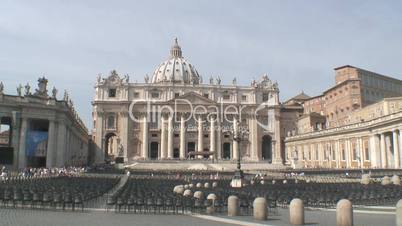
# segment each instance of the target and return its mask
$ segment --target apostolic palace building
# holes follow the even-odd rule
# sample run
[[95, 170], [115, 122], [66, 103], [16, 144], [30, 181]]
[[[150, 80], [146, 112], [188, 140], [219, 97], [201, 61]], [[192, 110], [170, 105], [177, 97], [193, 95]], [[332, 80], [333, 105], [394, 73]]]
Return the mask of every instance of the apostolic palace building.
[[131, 81], [128, 75], [120, 75], [114, 70], [105, 76], [99, 75], [96, 81], [92, 109], [93, 123], [90, 137], [67, 94], [61, 99], [57, 99], [57, 91], [54, 87], [49, 96], [47, 89], [47, 81], [44, 77], [38, 80], [38, 89], [32, 92], [29, 85], [17, 87], [17, 95], [4, 94], [4, 85], [0, 81], [0, 164], [17, 168], [66, 166], [110, 162], [123, 163], [127, 165], [148, 164], [170, 165], [207, 163], [219, 169], [222, 164], [234, 165], [239, 158], [246, 167], [252, 165], [253, 169], [282, 168], [400, 168], [402, 163], [402, 81], [397, 79], [348, 65], [335, 68], [335, 84], [316, 96], [311, 97], [303, 92], [287, 101], [279, 102], [279, 85], [265, 74], [245, 85], [237, 84], [236, 77], [228, 84], [223, 84], [219, 75], [205, 80], [192, 63], [183, 57], [182, 50], [176, 39], [171, 48], [168, 58], [157, 66], [152, 75], [145, 75], [143, 82]]
[[292, 131], [288, 133], [285, 140], [286, 146], [286, 162], [294, 167], [353, 168], [400, 168], [402, 159], [402, 81], [352, 66], [347, 65], [342, 67], [335, 68], [335, 78], [336, 84], [318, 96], [310, 97], [303, 93], [284, 104], [291, 106], [303, 106], [303, 113], [298, 118]]

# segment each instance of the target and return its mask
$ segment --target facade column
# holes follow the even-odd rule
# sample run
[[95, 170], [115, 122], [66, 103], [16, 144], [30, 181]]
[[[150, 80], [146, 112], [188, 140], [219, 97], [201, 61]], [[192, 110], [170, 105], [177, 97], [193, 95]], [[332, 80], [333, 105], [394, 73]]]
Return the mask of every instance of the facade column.
[[[203, 144], [203, 123], [202, 116], [199, 116], [198, 119], [198, 137], [197, 152], [201, 153], [201, 152], [205, 151], [202, 149], [204, 149]], [[198, 158], [203, 158], [203, 156], [201, 155], [199, 155]]]
[[123, 146], [123, 156], [119, 156], [118, 145], [116, 150], [117, 152], [115, 156], [123, 157], [124, 158], [124, 162], [127, 162], [128, 160], [128, 155], [129, 141], [128, 137], [129, 131], [129, 117], [127, 112], [121, 112], [119, 116], [120, 116], [122, 131], [123, 131], [121, 135], [121, 141], [120, 141]]
[[24, 168], [27, 166], [26, 159], [26, 138], [28, 131], [28, 121], [26, 118], [22, 118], [22, 121], [20, 133], [19, 147], [18, 162], [18, 168]]
[[162, 115], [161, 118], [161, 146], [160, 155], [160, 159], [165, 159], [167, 155], [167, 143], [166, 139], [167, 137], [166, 121], [164, 115]]
[[[238, 146], [238, 142], [235, 140], [233, 140], [232, 151], [232, 159], [237, 160], [238, 158], [238, 150], [239, 152]], [[233, 120], [233, 128], [234, 130], [233, 137], [236, 137], [238, 133], [238, 122], [236, 117], [234, 117]]]
[[215, 121], [217, 121], [213, 118], [211, 118], [210, 125], [210, 152], [212, 152], [213, 153], [212, 158], [215, 159], [216, 159], [216, 142], [215, 131], [216, 133], [215, 128]]
[[186, 141], [185, 136], [186, 132], [185, 123], [185, 117], [182, 113], [181, 117], [180, 132], [180, 159], [184, 159], [186, 158], [185, 154], [186, 146]]
[[46, 155], [46, 166], [47, 168], [54, 167], [54, 159], [56, 150], [55, 147], [56, 142], [55, 126], [55, 121], [53, 120], [49, 120], [48, 135], [48, 139]]
[[386, 134], [382, 133], [380, 135], [380, 144], [381, 160], [381, 167], [383, 168], [387, 168], [387, 155], [386, 150], [385, 135]]
[[[104, 150], [105, 146], [104, 133], [103, 128], [104, 130], [104, 123], [105, 123], [103, 119], [104, 114], [103, 112], [99, 112], [99, 108], [96, 113], [97, 117], [96, 119], [96, 123], [95, 146], [96, 144], [95, 151], [95, 157], [94, 162], [97, 163], [104, 163], [105, 159], [105, 152], [108, 150]], [[65, 156], [66, 156], [65, 160], [67, 160], [67, 154], [67, 152]], [[68, 146], [68, 144], [69, 140], [67, 139], [66, 140]], [[66, 145], [66, 150], [70, 150], [69, 149]]]
[[256, 161], [260, 160], [259, 151], [258, 152], [260, 146], [258, 142], [258, 127], [256, 117], [255, 115], [251, 115], [250, 120], [250, 135], [249, 135], [251, 147], [250, 154], [251, 158]]
[[169, 159], [173, 159], [173, 131], [174, 133], [173, 118], [175, 116], [171, 115], [168, 119], [168, 134], [167, 147], [168, 145], [167, 154], [167, 158]]
[[149, 145], [148, 136], [148, 121], [147, 114], [145, 114], [143, 118], [143, 126], [142, 146], [142, 158], [147, 159], [148, 159], [148, 143]]
[[220, 119], [217, 115], [217, 119], [216, 121], [218, 128], [217, 133], [216, 131], [217, 138], [216, 143], [217, 159], [222, 159], [222, 140], [221, 142], [222, 128], [220, 123]]
[[393, 143], [394, 159], [394, 168], [396, 168], [396, 169], [400, 168], [400, 161], [399, 144], [399, 132], [398, 130], [394, 130], [393, 133]]

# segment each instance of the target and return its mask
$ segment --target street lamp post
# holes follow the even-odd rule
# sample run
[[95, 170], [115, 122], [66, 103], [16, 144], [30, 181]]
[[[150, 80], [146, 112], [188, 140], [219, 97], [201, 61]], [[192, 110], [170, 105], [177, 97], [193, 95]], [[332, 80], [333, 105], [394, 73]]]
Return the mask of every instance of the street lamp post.
[[231, 187], [234, 187], [239, 188], [244, 186], [245, 185], [245, 181], [243, 172], [241, 169], [241, 156], [240, 152], [241, 142], [249, 133], [248, 130], [244, 130], [240, 128], [240, 124], [238, 123], [234, 123], [233, 127], [234, 127], [232, 131], [231, 132], [233, 135], [233, 140], [237, 142], [237, 167], [231, 182]]

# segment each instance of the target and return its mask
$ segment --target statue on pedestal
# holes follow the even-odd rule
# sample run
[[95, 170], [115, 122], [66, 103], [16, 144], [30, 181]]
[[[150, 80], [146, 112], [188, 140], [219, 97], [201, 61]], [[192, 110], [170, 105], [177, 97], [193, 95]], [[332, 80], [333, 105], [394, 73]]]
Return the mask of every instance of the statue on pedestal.
[[54, 87], [53, 87], [52, 92], [52, 96], [55, 100], [56, 99], [58, 90]]
[[20, 96], [22, 95], [22, 89], [23, 87], [20, 83], [19, 86], [17, 88], [17, 95]]
[[48, 80], [44, 77], [38, 79], [38, 89], [35, 90], [35, 95], [38, 96], [44, 97], [48, 97], [47, 90], [47, 86]]
[[25, 96], [31, 95], [30, 88], [31, 88], [28, 82], [25, 86]]
[[0, 94], [3, 94], [4, 89], [4, 85], [3, 82], [0, 82]]

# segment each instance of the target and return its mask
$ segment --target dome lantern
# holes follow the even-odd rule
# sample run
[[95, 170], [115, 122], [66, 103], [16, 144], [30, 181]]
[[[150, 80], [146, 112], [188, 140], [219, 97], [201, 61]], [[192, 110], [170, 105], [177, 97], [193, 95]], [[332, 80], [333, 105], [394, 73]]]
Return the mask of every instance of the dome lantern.
[[178, 42], [177, 38], [175, 38], [175, 42], [170, 51], [171, 57], [174, 58], [180, 58], [182, 57], [182, 53], [181, 48], [178, 44]]

